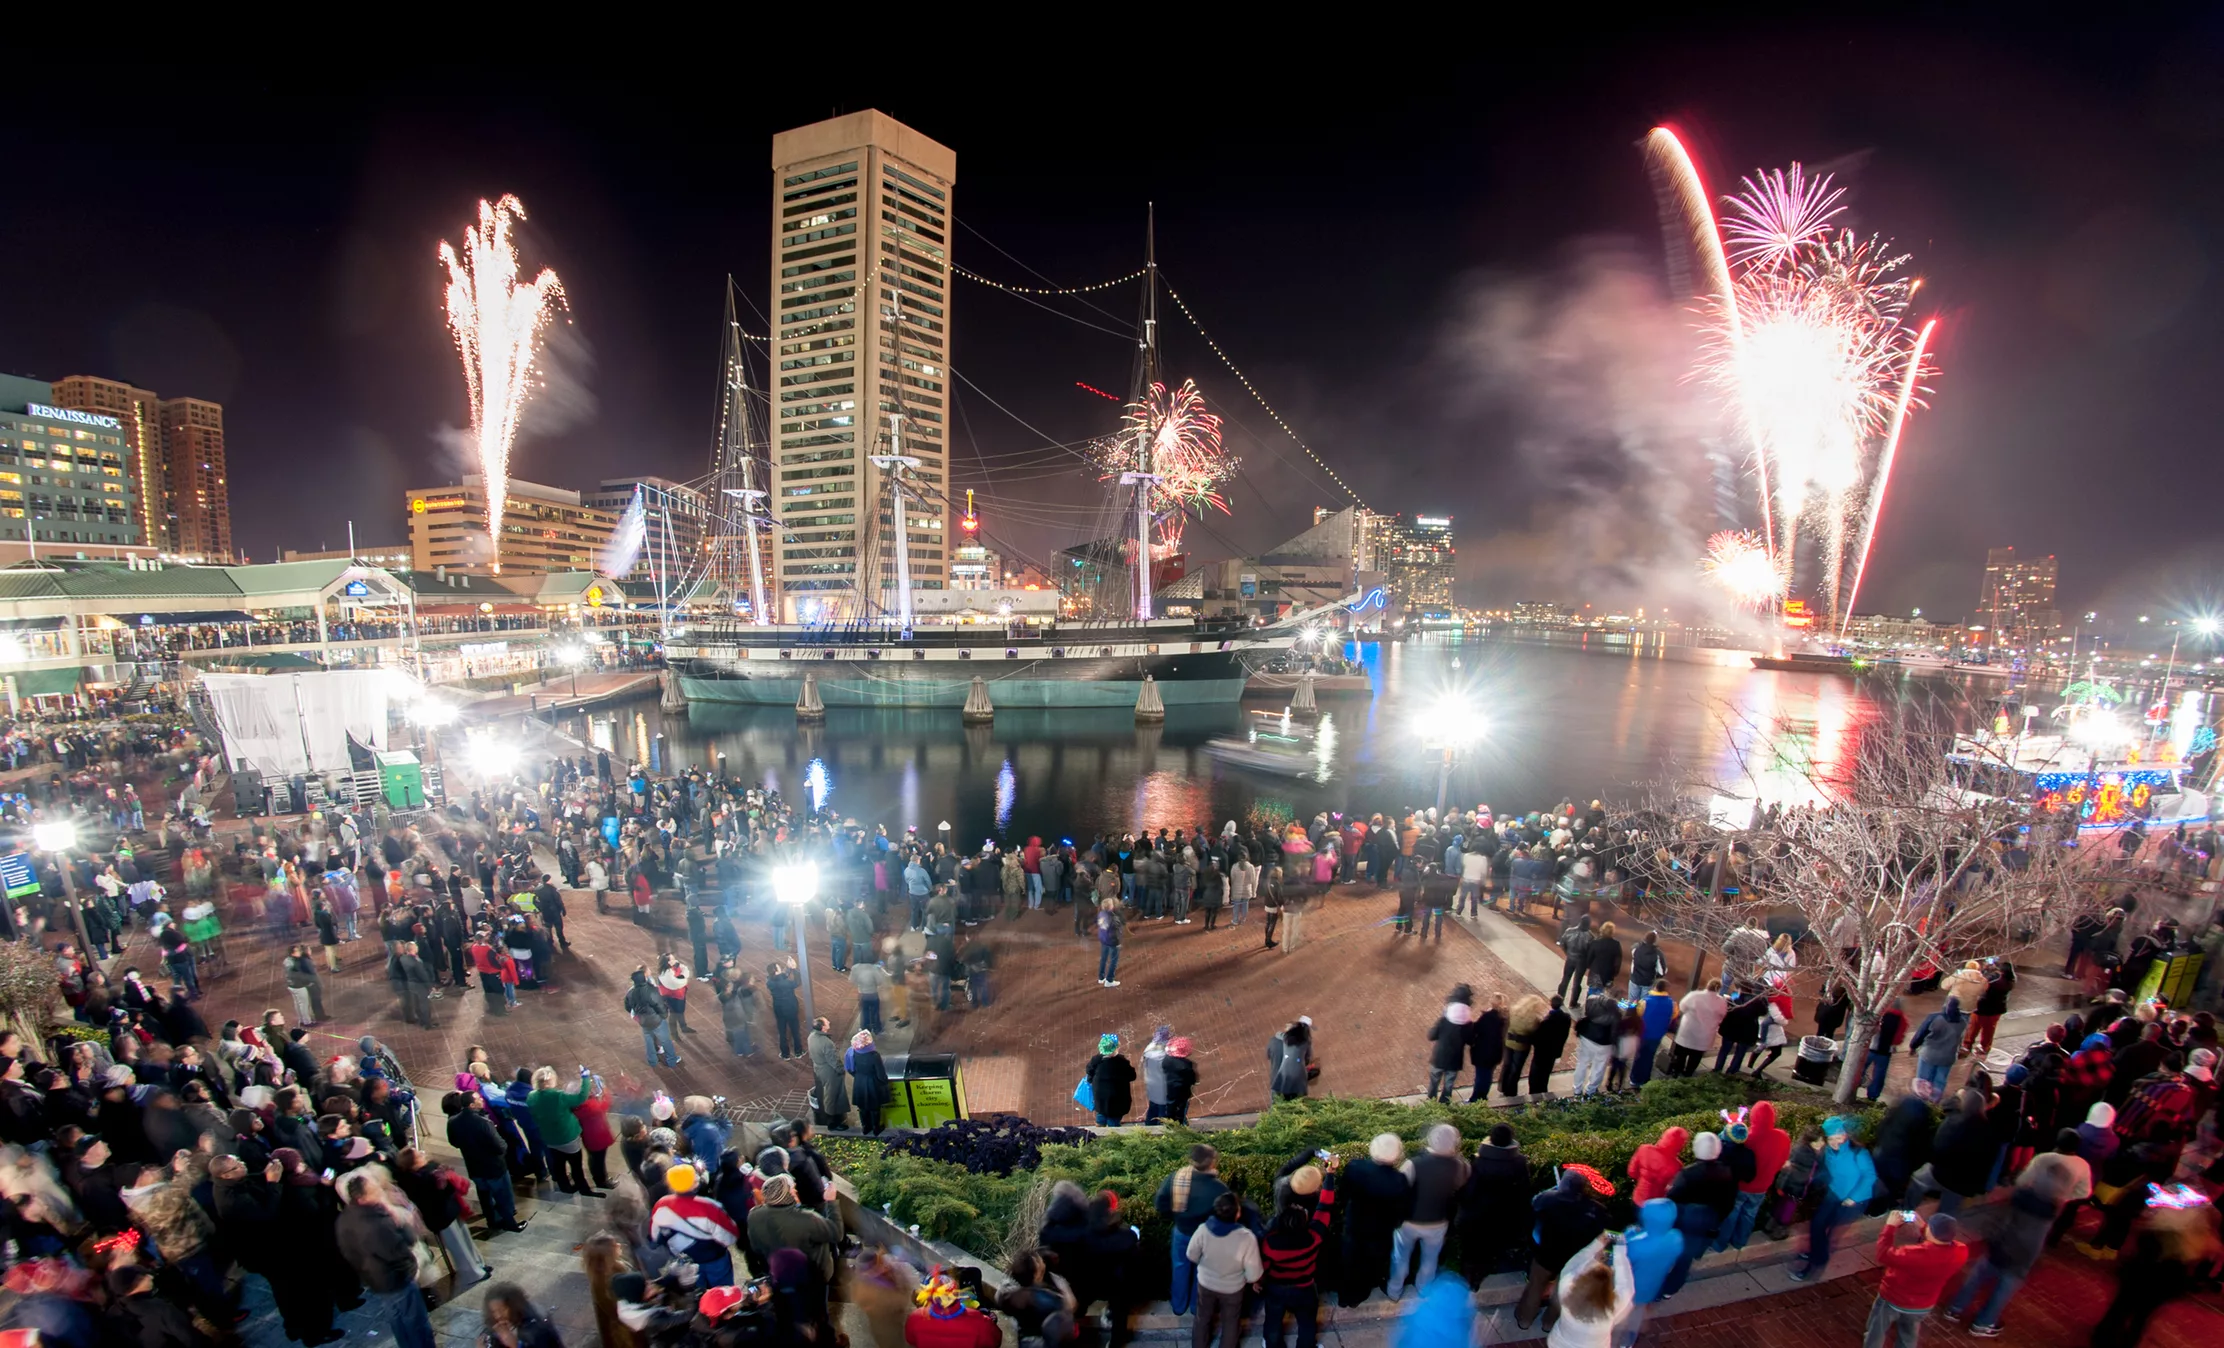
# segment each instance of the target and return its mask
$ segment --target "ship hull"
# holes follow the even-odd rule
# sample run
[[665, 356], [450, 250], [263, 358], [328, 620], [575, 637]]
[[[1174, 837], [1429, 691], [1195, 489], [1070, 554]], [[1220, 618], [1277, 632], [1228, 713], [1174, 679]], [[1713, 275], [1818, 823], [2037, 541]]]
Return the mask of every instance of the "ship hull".
[[851, 650], [838, 650], [832, 659], [818, 648], [695, 650], [669, 659], [689, 702], [743, 705], [795, 705], [801, 695], [806, 671], [816, 676], [818, 698], [825, 707], [963, 708], [975, 676], [984, 680], [992, 704], [999, 708], [1133, 708], [1147, 674], [1155, 682], [1162, 704], [1169, 707], [1237, 703], [1243, 695], [1248, 672], [1244, 648], [1216, 649], [1223, 642], [1165, 643], [1158, 650], [1082, 655], [1078, 645], [1054, 656], [1049, 649], [1016, 648], [932, 649], [918, 655], [906, 648], [884, 649], [878, 658], [858, 658]]

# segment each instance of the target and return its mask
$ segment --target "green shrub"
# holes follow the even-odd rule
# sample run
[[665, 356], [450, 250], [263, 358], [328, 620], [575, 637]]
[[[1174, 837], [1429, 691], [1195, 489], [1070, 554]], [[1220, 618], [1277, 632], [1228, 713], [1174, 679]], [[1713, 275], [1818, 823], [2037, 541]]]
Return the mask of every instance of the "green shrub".
[[[1840, 1112], [1820, 1090], [1710, 1075], [1686, 1080], [1654, 1080], [1638, 1092], [1495, 1109], [1482, 1105], [1403, 1105], [1365, 1098], [1324, 1097], [1278, 1102], [1251, 1127], [1201, 1133], [1184, 1127], [1106, 1134], [1084, 1144], [1045, 1146], [1039, 1169], [1006, 1177], [974, 1175], [959, 1166], [862, 1150], [845, 1169], [868, 1205], [886, 1206], [896, 1220], [990, 1258], [1032, 1245], [1051, 1184], [1068, 1179], [1089, 1193], [1111, 1189], [1151, 1255], [1167, 1248], [1171, 1225], [1154, 1210], [1157, 1190], [1199, 1140], [1217, 1148], [1222, 1179], [1263, 1210], [1271, 1207], [1274, 1176], [1301, 1151], [1327, 1150], [1348, 1161], [1365, 1156], [1375, 1135], [1394, 1132], [1414, 1151], [1433, 1124], [1451, 1121], [1472, 1145], [1499, 1123], [1510, 1125], [1532, 1166], [1538, 1191], [1553, 1184], [1555, 1165], [1590, 1164], [1617, 1186], [1609, 1213], [1618, 1223], [1629, 1218], [1627, 1164], [1638, 1147], [1653, 1143], [1668, 1125], [1694, 1133], [1721, 1128], [1720, 1111], [1770, 1098], [1777, 1106], [1779, 1124], [1794, 1136], [1833, 1113], [1848, 1112], [1858, 1120], [1856, 1135], [1866, 1141], [1883, 1111], [1874, 1105]], [[1153, 1283], [1137, 1290], [1149, 1294], [1163, 1292], [1164, 1260], [1146, 1258], [1136, 1272]]]

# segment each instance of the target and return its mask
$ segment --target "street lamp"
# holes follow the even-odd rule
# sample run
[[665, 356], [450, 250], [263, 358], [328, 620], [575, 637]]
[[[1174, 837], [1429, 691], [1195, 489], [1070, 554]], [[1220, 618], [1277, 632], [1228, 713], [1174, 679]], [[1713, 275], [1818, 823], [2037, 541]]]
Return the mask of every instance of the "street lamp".
[[807, 951], [805, 927], [805, 907], [818, 893], [818, 874], [815, 864], [803, 863], [778, 867], [773, 871], [772, 880], [776, 900], [791, 907], [796, 938], [796, 951], [804, 1018], [807, 1024], [816, 1019]]
[[1487, 727], [1482, 713], [1454, 694], [1446, 694], [1437, 701], [1420, 723], [1423, 736], [1439, 747], [1441, 753], [1436, 807], [1440, 814], [1446, 806], [1449, 774], [1456, 754], [1484, 736]]
[[81, 951], [86, 959], [91, 959], [93, 952], [76, 894], [67, 852], [76, 845], [76, 829], [73, 821], [55, 820], [35, 823], [33, 827], [34, 844], [42, 851], [55, 856], [63, 881], [66, 900]]
[[578, 697], [577, 680], [577, 672], [586, 659], [586, 653], [583, 648], [574, 646], [560, 646], [557, 651], [557, 659], [570, 670], [570, 693], [574, 698]]

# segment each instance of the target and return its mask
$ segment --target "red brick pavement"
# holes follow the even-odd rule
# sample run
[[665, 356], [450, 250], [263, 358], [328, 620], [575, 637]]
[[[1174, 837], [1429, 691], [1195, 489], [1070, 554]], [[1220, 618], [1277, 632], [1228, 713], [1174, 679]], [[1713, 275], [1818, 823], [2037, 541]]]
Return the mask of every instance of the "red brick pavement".
[[[1642, 1342], [1649, 1348], [1719, 1348], [1727, 1341], [1741, 1348], [1820, 1348], [1824, 1345], [1853, 1345], [1860, 1342], [1881, 1273], [1874, 1271], [1763, 1297], [1649, 1321]], [[2083, 1348], [2090, 1340], [2091, 1330], [2115, 1295], [2116, 1283], [2107, 1266], [2066, 1251], [2045, 1258], [2002, 1316], [2003, 1336], [1980, 1341], [1935, 1313], [1922, 1329], [1924, 1343], [1999, 1342], [2025, 1348]], [[2224, 1341], [2224, 1309], [2212, 1295], [2179, 1302], [2155, 1315], [2142, 1342], [2146, 1348], [2207, 1348]]]
[[[1101, 1032], [1118, 1032], [1132, 1054], [1162, 1022], [1195, 1039], [1201, 1084], [1193, 1109], [1198, 1115], [1250, 1112], [1266, 1105], [1264, 1051], [1269, 1037], [1296, 1015], [1311, 1014], [1320, 1046], [1322, 1092], [1376, 1097], [1419, 1092], [1427, 1079], [1427, 1032], [1453, 983], [1468, 982], [1483, 996], [1524, 987], [1508, 967], [1468, 933], [1449, 923], [1441, 943], [1392, 935], [1395, 894], [1374, 895], [1363, 886], [1346, 888], [1305, 916], [1301, 949], [1264, 951], [1259, 909], [1246, 925], [1205, 932], [1201, 923], [1139, 922], [1130, 929], [1116, 990], [1096, 985], [1096, 941], [1073, 935], [1070, 910], [1049, 910], [960, 930], [968, 941], [987, 941], [997, 954], [992, 1005], [937, 1015], [920, 1015], [918, 1048], [958, 1052], [979, 1068], [974, 1108], [1018, 1110], [1044, 1123], [1076, 1120], [1071, 1091]], [[325, 1051], [337, 1052], [365, 1032], [378, 1034], [420, 1083], [445, 1079], [463, 1064], [466, 1045], [484, 1045], [496, 1067], [583, 1062], [609, 1074], [623, 1096], [649, 1080], [674, 1093], [725, 1094], [736, 1101], [795, 1102], [811, 1083], [807, 1066], [777, 1059], [768, 1008], [762, 1014], [756, 1057], [736, 1060], [726, 1051], [717, 1004], [703, 991], [691, 999], [690, 1017], [699, 1034], [682, 1037], [684, 1063], [679, 1069], [647, 1069], [638, 1033], [619, 1007], [632, 967], [667, 949], [691, 959], [685, 932], [644, 929], [574, 902], [566, 924], [575, 952], [558, 956], [550, 986], [520, 993], [520, 1007], [506, 1016], [490, 1014], [476, 987], [434, 1002], [435, 1030], [404, 1026], [383, 978], [384, 950], [371, 937], [342, 946], [342, 972], [326, 976]], [[292, 1009], [279, 969], [286, 944], [314, 933], [228, 932], [229, 965], [202, 971], [211, 1027], [231, 1017], [250, 1021], [266, 1008]], [[846, 1032], [855, 1018], [855, 992], [828, 964], [824, 934], [813, 929], [810, 944], [817, 1010]], [[764, 921], [743, 922], [744, 957], [759, 968], [774, 955]], [[143, 945], [131, 956], [152, 967]]]

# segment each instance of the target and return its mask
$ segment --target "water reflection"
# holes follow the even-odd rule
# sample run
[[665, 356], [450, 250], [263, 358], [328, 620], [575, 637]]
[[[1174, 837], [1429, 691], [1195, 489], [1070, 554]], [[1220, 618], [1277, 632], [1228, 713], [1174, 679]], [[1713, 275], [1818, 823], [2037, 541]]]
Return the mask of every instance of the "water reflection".
[[[687, 715], [663, 716], [652, 698], [614, 710], [644, 760], [654, 732], [669, 770], [716, 768], [791, 790], [839, 792], [838, 809], [863, 821], [930, 832], [946, 818], [958, 837], [1081, 836], [1146, 827], [1217, 827], [1261, 804], [1307, 818], [1317, 810], [1389, 811], [1434, 800], [1438, 757], [1428, 752], [1417, 718], [1447, 692], [1465, 698], [1488, 716], [1488, 737], [1460, 755], [1451, 775], [1451, 799], [1506, 810], [1540, 809], [1565, 799], [1630, 798], [1675, 766], [1680, 777], [1743, 778], [1746, 756], [1766, 747], [1779, 752], [1762, 775], [1764, 797], [1795, 804], [1812, 794], [1812, 777], [1841, 777], [1876, 710], [1867, 687], [1835, 676], [1754, 671], [1737, 655], [1614, 644], [1580, 650], [1435, 641], [1348, 648], [1378, 689], [1374, 699], [1324, 698], [1319, 740], [1323, 780], [1287, 781], [1213, 761], [1203, 747], [1213, 736], [1244, 733], [1241, 708], [1170, 707], [1163, 725], [1139, 726], [1122, 710], [999, 710], [990, 726], [964, 726], [954, 711], [832, 708], [823, 725], [799, 726], [788, 708], [695, 705]], [[566, 729], [595, 742], [617, 737], [574, 716]], [[1755, 733], [1795, 725], [1792, 737]]]

